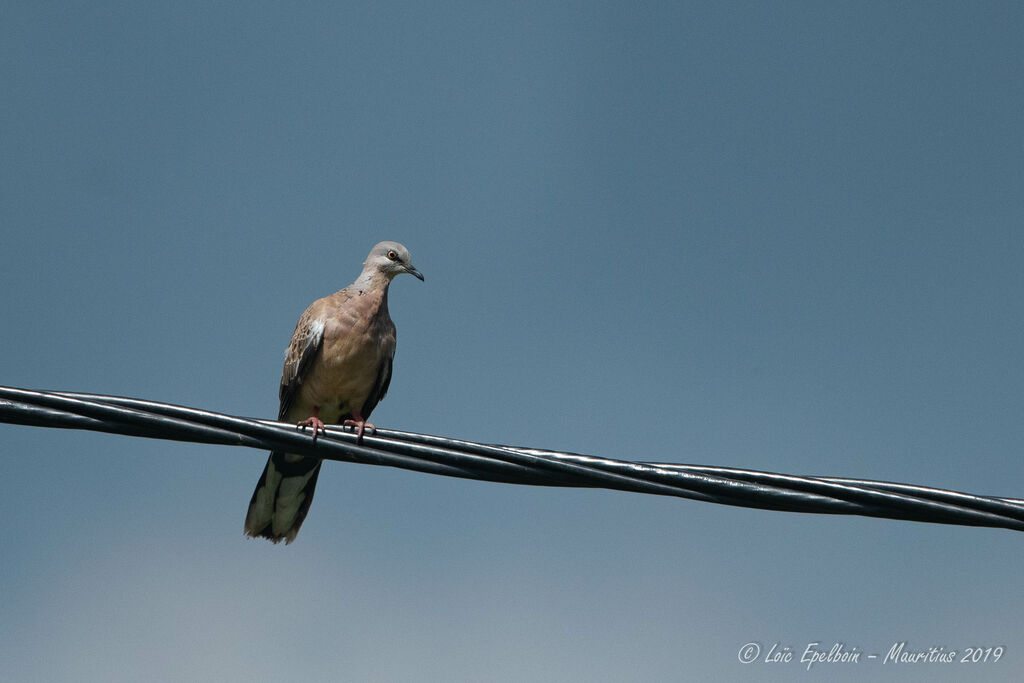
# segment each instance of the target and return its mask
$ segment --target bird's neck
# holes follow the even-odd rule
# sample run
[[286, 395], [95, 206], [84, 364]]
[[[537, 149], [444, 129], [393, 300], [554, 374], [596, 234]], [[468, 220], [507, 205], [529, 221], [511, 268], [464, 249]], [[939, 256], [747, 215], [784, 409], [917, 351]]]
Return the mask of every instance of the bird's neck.
[[376, 270], [364, 270], [352, 285], [363, 291], [383, 291], [386, 298], [387, 290], [392, 278]]
[[388, 289], [392, 278], [377, 271], [363, 271], [353, 284], [352, 286], [359, 296], [368, 296], [379, 297], [379, 302], [376, 307], [375, 314], [384, 313], [386, 316], [388, 312]]

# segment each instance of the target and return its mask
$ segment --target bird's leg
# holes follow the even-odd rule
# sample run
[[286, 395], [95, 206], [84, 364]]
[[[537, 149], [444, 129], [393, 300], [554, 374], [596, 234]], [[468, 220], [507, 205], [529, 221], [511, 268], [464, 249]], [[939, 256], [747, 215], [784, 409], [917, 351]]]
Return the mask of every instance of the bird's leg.
[[358, 412], [353, 413], [353, 419], [348, 419], [343, 422], [343, 427], [351, 427], [357, 430], [357, 443], [361, 442], [365, 429], [369, 429], [371, 433], [375, 433], [376, 429], [375, 425], [366, 421]]
[[325, 424], [318, 416], [319, 410], [319, 406], [314, 406], [312, 413], [313, 413], [310, 417], [297, 423], [297, 429], [304, 431], [306, 427], [312, 427], [313, 433], [313, 442], [315, 443], [319, 434], [325, 434]]

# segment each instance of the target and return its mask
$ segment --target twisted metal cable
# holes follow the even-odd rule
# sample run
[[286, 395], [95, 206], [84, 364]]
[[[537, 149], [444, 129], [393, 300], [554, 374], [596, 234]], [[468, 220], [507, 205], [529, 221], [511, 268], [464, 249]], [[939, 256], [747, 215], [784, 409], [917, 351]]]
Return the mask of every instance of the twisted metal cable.
[[352, 432], [331, 426], [317, 442], [288, 423], [240, 417], [147, 400], [83, 393], [37, 391], [0, 386], [0, 422], [37, 426], [78, 429], [191, 442], [245, 446], [266, 450], [281, 450], [333, 460], [395, 467], [433, 474], [513, 484], [603, 488], [688, 498], [707, 502], [782, 511], [856, 515], [937, 523], [1024, 530], [1024, 500], [981, 496], [914, 485], [834, 477], [796, 476], [742, 469], [666, 463], [626, 461], [539, 449], [483, 444], [436, 436], [381, 429], [359, 441]]

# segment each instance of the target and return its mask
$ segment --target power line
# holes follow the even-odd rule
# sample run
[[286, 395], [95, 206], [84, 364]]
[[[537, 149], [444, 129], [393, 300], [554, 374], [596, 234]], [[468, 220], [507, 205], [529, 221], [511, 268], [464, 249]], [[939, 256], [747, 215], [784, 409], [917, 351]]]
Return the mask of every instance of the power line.
[[395, 467], [433, 474], [522, 485], [604, 488], [685, 498], [728, 505], [783, 511], [828, 514], [848, 514], [915, 521], [1024, 530], [1024, 500], [981, 496], [921, 486], [868, 480], [813, 476], [796, 476], [733, 468], [663, 463], [626, 461], [539, 449], [483, 444], [437, 436], [382, 429], [358, 442], [354, 433], [332, 426], [316, 442], [293, 425], [267, 420], [240, 417], [148, 400], [72, 392], [44, 392], [0, 386], [0, 421], [14, 424], [76, 429], [191, 442], [246, 446], [263, 450], [281, 450], [333, 460]]

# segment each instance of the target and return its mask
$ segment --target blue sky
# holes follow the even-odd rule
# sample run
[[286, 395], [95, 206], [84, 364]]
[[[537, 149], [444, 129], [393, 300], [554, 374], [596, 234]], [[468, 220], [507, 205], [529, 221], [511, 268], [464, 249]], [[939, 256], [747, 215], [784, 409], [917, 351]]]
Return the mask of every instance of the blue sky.
[[[1024, 296], [1024, 42], [1024, 11], [1018, 3], [302, 3], [6, 3], [0, 14], [0, 311], [0, 384], [145, 397], [249, 416], [275, 416], [282, 352], [305, 305], [352, 282], [370, 246], [386, 238], [404, 242], [427, 280], [397, 279], [390, 295], [399, 341], [391, 392], [372, 417], [385, 427], [610, 456], [901, 481], [989, 495], [1024, 497]], [[1020, 533], [752, 510], [616, 492], [543, 489], [454, 480], [382, 468], [328, 463], [300, 537], [288, 548], [242, 537], [242, 519], [266, 454], [249, 450], [0, 425], [5, 476], [0, 666], [11, 681], [212, 680], [1015, 680], [1024, 666]], [[736, 654], [746, 642], [802, 648], [814, 641], [882, 653], [901, 640], [911, 649], [1005, 646], [1003, 661], [982, 665], [741, 665]]]

